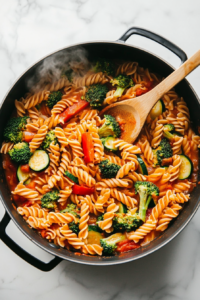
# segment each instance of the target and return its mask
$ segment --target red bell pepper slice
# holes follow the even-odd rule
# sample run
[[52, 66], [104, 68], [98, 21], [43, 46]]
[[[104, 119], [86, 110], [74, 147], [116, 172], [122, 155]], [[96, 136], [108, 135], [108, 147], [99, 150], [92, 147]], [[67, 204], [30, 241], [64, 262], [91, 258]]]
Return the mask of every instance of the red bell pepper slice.
[[29, 143], [33, 138], [35, 134], [31, 132], [28, 132], [24, 131], [23, 134], [23, 140]]
[[30, 182], [30, 183], [26, 185], [27, 188], [35, 190], [36, 183], [34, 181]]
[[94, 187], [89, 187], [81, 186], [74, 184], [72, 190], [73, 194], [80, 195], [88, 195], [93, 194], [95, 189]]
[[28, 164], [23, 165], [21, 167], [21, 171], [25, 173], [29, 173], [30, 172], [30, 168]]
[[82, 110], [88, 106], [89, 106], [89, 102], [88, 102], [84, 100], [80, 100], [80, 101], [71, 106], [65, 110], [60, 115], [60, 119], [62, 119], [64, 123], [66, 122], [81, 111]]
[[123, 241], [119, 243], [118, 243], [117, 247], [117, 251], [120, 252], [126, 252], [140, 247], [140, 245], [139, 244], [134, 242], [135, 241], [130, 241], [124, 240], [126, 241]]
[[83, 133], [82, 136], [82, 144], [84, 156], [84, 159], [85, 163], [90, 163], [94, 161], [94, 146], [91, 133], [87, 132], [88, 133]]

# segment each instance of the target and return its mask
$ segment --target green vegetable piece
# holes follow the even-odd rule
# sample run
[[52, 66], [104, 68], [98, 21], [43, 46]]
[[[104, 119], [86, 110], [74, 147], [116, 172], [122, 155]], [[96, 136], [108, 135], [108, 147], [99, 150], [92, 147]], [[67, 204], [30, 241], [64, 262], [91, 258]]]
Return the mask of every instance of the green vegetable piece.
[[113, 227], [115, 232], [125, 232], [123, 231], [129, 232], [133, 230], [135, 230], [140, 226], [141, 226], [143, 222], [142, 221], [139, 217], [137, 213], [134, 214], [134, 215], [122, 213], [116, 213], [114, 218], [113, 219]]
[[62, 97], [62, 93], [59, 91], [53, 91], [55, 92], [51, 92], [49, 96], [47, 102], [46, 100], [46, 104], [51, 110], [55, 104], [59, 101], [60, 101]]
[[115, 67], [114, 63], [107, 59], [101, 58], [97, 60], [95, 64], [94, 71], [97, 72], [101, 72], [105, 73], [110, 76], [114, 76], [115, 74]]
[[66, 171], [65, 170], [65, 175], [70, 179], [77, 184], [79, 184], [78, 178], [71, 174], [70, 172]]
[[80, 231], [79, 226], [79, 222], [76, 223], [73, 221], [68, 224], [70, 230], [73, 230], [71, 231], [78, 235], [79, 231]]
[[26, 117], [23, 117], [11, 118], [6, 125], [6, 126], [3, 133], [3, 137], [6, 142], [10, 142], [17, 143], [22, 141], [23, 134], [22, 130], [24, 130], [27, 122], [28, 117], [24, 116]]
[[125, 234], [120, 233], [116, 233], [106, 238], [100, 240], [101, 245], [103, 248], [103, 255], [109, 256], [114, 254], [115, 251], [117, 247], [117, 243], [118, 243], [126, 239], [126, 238]]
[[15, 144], [13, 148], [8, 152], [10, 156], [13, 161], [19, 164], [24, 164], [28, 163], [29, 160], [32, 154], [30, 151], [28, 143], [24, 142], [19, 143]]
[[129, 76], [125, 75], [118, 75], [118, 76], [110, 81], [111, 82], [113, 86], [117, 86], [117, 88], [113, 96], [114, 98], [118, 98], [121, 97], [125, 89], [129, 87], [134, 86], [133, 80]]
[[108, 91], [108, 87], [106, 85], [100, 84], [97, 84], [89, 86], [88, 90], [85, 95], [85, 100], [89, 102], [91, 107], [98, 109], [100, 109], [102, 106], [104, 100]]
[[114, 143], [116, 140], [117, 139], [111, 136], [108, 137], [104, 138], [101, 138], [101, 141], [105, 149], [105, 150], [114, 152], [118, 151], [118, 147], [115, 146]]
[[66, 208], [63, 210], [59, 212], [62, 213], [66, 213], [66, 212], [71, 214], [75, 216], [76, 218], [80, 218], [79, 211], [79, 210], [75, 204], [71, 203], [72, 204], [68, 204]]
[[107, 159], [102, 161], [101, 162], [99, 165], [99, 169], [100, 167], [101, 174], [103, 178], [115, 178], [118, 172], [121, 167], [119, 165], [112, 163]]
[[47, 150], [50, 146], [51, 142], [52, 144], [52, 141], [55, 146], [58, 142], [57, 137], [56, 139], [55, 132], [52, 130], [48, 132], [43, 142], [42, 141], [41, 147], [43, 150]]
[[41, 199], [41, 206], [44, 208], [50, 209], [54, 209], [55, 210], [57, 206], [56, 203], [60, 197], [59, 196], [59, 191], [57, 190], [53, 190], [49, 192], [44, 195]]
[[173, 124], [165, 124], [163, 127], [163, 136], [168, 139], [171, 140], [173, 140], [174, 136], [175, 135], [171, 132], [174, 131], [175, 128]]
[[172, 149], [169, 142], [165, 137], [160, 143], [158, 147], [159, 148], [153, 149], [154, 159], [153, 158], [154, 163], [154, 166], [160, 165], [161, 167], [162, 161], [164, 158], [168, 158], [172, 157], [173, 153]]
[[115, 137], [119, 138], [121, 134], [121, 130], [119, 124], [113, 116], [109, 115], [104, 115], [105, 119], [105, 123], [101, 126], [98, 132], [98, 133], [101, 138], [106, 137], [112, 136]]

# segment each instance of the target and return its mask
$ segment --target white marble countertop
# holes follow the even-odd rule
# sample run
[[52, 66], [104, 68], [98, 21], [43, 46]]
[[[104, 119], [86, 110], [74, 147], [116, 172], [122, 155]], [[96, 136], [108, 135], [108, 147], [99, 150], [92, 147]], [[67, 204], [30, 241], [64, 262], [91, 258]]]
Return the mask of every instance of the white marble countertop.
[[[181, 0], [175, 0], [161, 1], [157, 0], [145, 1], [126, 0], [122, 1], [116, 0], [20, 0], [0, 0], [0, 64], [1, 68], [0, 77], [1, 86], [0, 93], [1, 100], [21, 73], [42, 57], [51, 52], [74, 43], [99, 40], [117, 40], [130, 26], [140, 26], [156, 32], [164, 36], [178, 45], [190, 56], [200, 48], [199, 30], [200, 26], [200, 2], [196, 0], [185, 1]], [[18, 299], [23, 300], [27, 299], [50, 300], [60, 299], [115, 300], [126, 299], [155, 300], [200, 299], [199, 285], [200, 273], [200, 211], [198, 211], [194, 218], [183, 232], [169, 244], [155, 253], [138, 261], [122, 265], [107, 267], [96, 267], [80, 265], [64, 261], [49, 273], [44, 273], [29, 265], [11, 251], [0, 240], [0, 299], [5, 300]], [[179, 59], [161, 46], [138, 36], [130, 37], [128, 42], [147, 49], [165, 59], [176, 67], [180, 64]], [[44, 261], [50, 260], [51, 256], [31, 243], [14, 225], [10, 224], [7, 230], [8, 234], [23, 247]], [[200, 97], [200, 67], [187, 77]], [[4, 213], [3, 207], [0, 203], [0, 218]]]

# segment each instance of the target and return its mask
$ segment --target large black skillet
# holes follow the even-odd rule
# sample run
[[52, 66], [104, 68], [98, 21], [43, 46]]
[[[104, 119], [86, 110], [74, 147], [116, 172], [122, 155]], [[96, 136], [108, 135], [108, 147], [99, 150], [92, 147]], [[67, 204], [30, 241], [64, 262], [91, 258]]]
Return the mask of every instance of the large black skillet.
[[[6, 212], [0, 224], [0, 237], [5, 244], [23, 259], [39, 269], [44, 271], [48, 271], [52, 269], [63, 259], [83, 264], [92, 265], [113, 265], [127, 262], [141, 258], [161, 248], [179, 234], [192, 218], [196, 212], [199, 206], [200, 185], [197, 186], [191, 195], [191, 200], [187, 203], [177, 219], [173, 223], [161, 236], [146, 246], [127, 253], [125, 253], [111, 257], [95, 257], [82, 255], [78, 256], [72, 252], [67, 251], [66, 249], [58, 248], [44, 239], [35, 231], [29, 228], [21, 216], [15, 210], [10, 199], [10, 192], [6, 182], [2, 165], [2, 161], [0, 161], [0, 191]], [[72, 52], [81, 47], [87, 51], [89, 60], [94, 55], [133, 61], [137, 61], [142, 66], [150, 68], [153, 71], [165, 77], [169, 75], [174, 70], [173, 67], [158, 57], [142, 49], [124, 43], [133, 34], [138, 34], [153, 40], [168, 48], [180, 58], [182, 63], [187, 59], [186, 55], [181, 49], [164, 38], [152, 32], [139, 28], [133, 27], [128, 30], [118, 41], [114, 42], [91, 42], [79, 44], [60, 50], [56, 53], [61, 53], [65, 51]], [[4, 100], [0, 112], [0, 144], [2, 141], [2, 136], [3, 128], [11, 113], [14, 108], [14, 100], [18, 99], [27, 92], [26, 80], [35, 74], [37, 69], [43, 62], [46, 58], [56, 54], [53, 53], [35, 64], [20, 77], [9, 91]], [[6, 233], [6, 228], [11, 219], [24, 234], [38, 246], [55, 256], [55, 258], [47, 264], [39, 260], [28, 253], [13, 241]], [[200, 124], [200, 107], [198, 97], [186, 79], [184, 79], [177, 85], [176, 90], [179, 95], [183, 96], [188, 105], [190, 112], [192, 121], [194, 122], [195, 128]]]

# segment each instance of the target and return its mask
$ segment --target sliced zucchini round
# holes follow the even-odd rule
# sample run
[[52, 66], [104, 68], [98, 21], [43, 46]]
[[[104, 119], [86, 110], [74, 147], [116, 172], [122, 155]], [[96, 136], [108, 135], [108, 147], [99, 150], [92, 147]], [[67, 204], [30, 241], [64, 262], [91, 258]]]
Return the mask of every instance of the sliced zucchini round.
[[29, 166], [32, 170], [37, 172], [45, 170], [48, 167], [49, 163], [49, 157], [47, 153], [43, 150], [36, 150], [31, 157], [29, 161]]
[[180, 169], [179, 174], [179, 175], [178, 179], [182, 179], [180, 180], [186, 179], [190, 177], [193, 171], [193, 164], [189, 157], [185, 155], [180, 155], [181, 161]]
[[109, 137], [101, 139], [102, 142], [106, 150], [111, 151], [117, 151], [118, 149], [118, 148], [114, 146], [114, 144], [115, 140], [117, 139], [111, 136], [109, 136]]
[[22, 165], [20, 165], [17, 170], [17, 177], [19, 181], [19, 182], [23, 182], [27, 180], [29, 178], [30, 174], [22, 171], [21, 168]]
[[138, 168], [138, 172], [143, 175], [148, 175], [148, 171], [144, 162], [141, 157], [137, 157], [138, 162], [139, 164]]
[[150, 116], [152, 120], [153, 120], [160, 115], [165, 111], [165, 106], [162, 100], [159, 100], [154, 106], [151, 110], [150, 112]]

